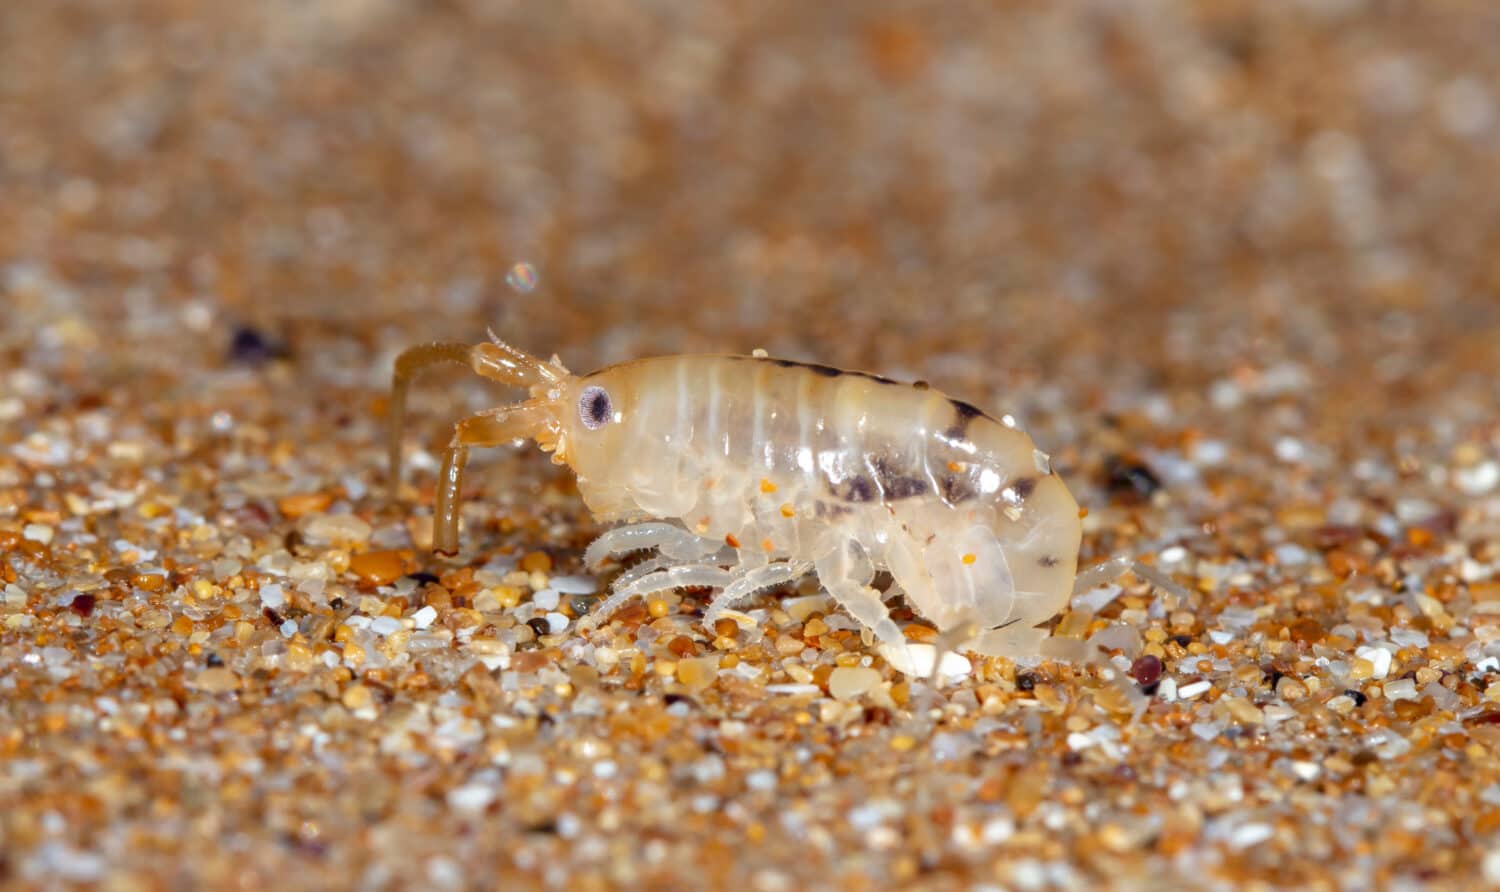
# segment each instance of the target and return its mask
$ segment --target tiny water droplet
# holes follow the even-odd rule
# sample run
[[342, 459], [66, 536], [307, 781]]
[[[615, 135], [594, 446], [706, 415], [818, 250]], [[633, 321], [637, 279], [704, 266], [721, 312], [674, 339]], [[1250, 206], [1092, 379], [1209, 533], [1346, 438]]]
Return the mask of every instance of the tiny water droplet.
[[535, 289], [538, 281], [536, 270], [532, 264], [525, 262], [518, 262], [511, 267], [506, 276], [506, 282], [516, 292], [522, 294], [529, 294]]

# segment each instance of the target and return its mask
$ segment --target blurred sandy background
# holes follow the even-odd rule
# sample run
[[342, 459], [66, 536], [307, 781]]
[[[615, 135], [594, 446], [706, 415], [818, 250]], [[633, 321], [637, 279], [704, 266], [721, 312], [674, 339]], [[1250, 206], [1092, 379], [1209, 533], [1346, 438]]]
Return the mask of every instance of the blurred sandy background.
[[[1495, 554], [1496, 515], [1472, 513], [1493, 481], [1500, 305], [1500, 6], [1486, 0], [1421, 3], [1384, 0], [809, 3], [520, 2], [360, 0], [10, 0], [0, 9], [0, 443], [16, 448], [0, 469], [6, 530], [68, 515], [35, 472], [52, 434], [92, 412], [117, 440], [147, 432], [177, 452], [155, 481], [206, 512], [194, 461], [217, 462], [212, 432], [252, 424], [240, 448], [304, 485], [378, 486], [381, 393], [394, 352], [423, 339], [479, 340], [486, 328], [580, 370], [648, 353], [752, 350], [917, 378], [1023, 420], [1095, 513], [1087, 554], [1205, 533], [1198, 552], [1254, 558], [1289, 540], [1265, 526], [1311, 506], [1344, 504], [1329, 524], [1389, 513], [1408, 483], [1427, 502], [1397, 517], [1486, 568]], [[1065, 886], [1105, 877], [1231, 884], [1249, 874], [1274, 883], [1443, 882], [1481, 869], [1475, 800], [1454, 798], [1442, 844], [1398, 846], [1298, 838], [1299, 821], [1350, 815], [1338, 790], [1287, 811], [1277, 857], [1232, 848], [1190, 821], [1175, 847], [1132, 838], [1117, 851], [1092, 839], [1087, 801], [1130, 813], [1104, 773], [1053, 827], [1009, 805], [1037, 846], [1026, 870], [988, 842], [957, 858], [945, 826], [919, 859], [868, 842], [848, 875], [797, 854], [803, 829], [774, 826], [762, 849], [702, 848], [739, 866], [698, 876], [765, 889], [991, 882], [998, 888]], [[327, 819], [315, 843], [258, 834], [288, 787], [251, 809], [164, 793], [156, 810], [240, 851], [195, 867], [201, 847], [160, 870], [122, 835], [113, 855], [141, 869], [125, 887], [262, 881], [306, 868], [322, 882], [446, 883], [487, 862], [511, 877], [563, 885], [568, 872], [515, 854], [510, 825], [475, 843], [476, 824], [401, 805], [415, 783], [442, 801], [442, 772], [394, 779], [384, 837]], [[0, 856], [0, 881], [67, 878], [67, 850], [44, 805], [79, 769], [38, 718], [61, 688], [12, 690], [10, 753], [33, 767], [7, 780], [10, 852]], [[435, 374], [417, 413], [429, 447], [459, 411], [505, 399], [456, 375]], [[620, 830], [621, 857], [658, 843], [656, 883], [673, 886], [710, 830]], [[1116, 511], [1124, 483], [1106, 467], [1114, 453], [1144, 455], [1172, 494], [1168, 513]], [[399, 829], [426, 826], [465, 843], [445, 862], [386, 863]], [[100, 828], [149, 821], [140, 805], [77, 807]], [[7, 661], [21, 661], [45, 621], [1, 640]], [[533, 264], [538, 286], [522, 294], [505, 282], [517, 262]], [[1218, 472], [1195, 471], [1193, 443], [1210, 442]], [[1389, 772], [1415, 785], [1439, 769], [1416, 762]], [[843, 811], [813, 811], [835, 836], [852, 831]], [[52, 587], [106, 562], [55, 568]], [[580, 888], [632, 878], [600, 868]], [[317, 821], [317, 795], [286, 807]], [[491, 497], [513, 478], [479, 475]], [[568, 535], [547, 547], [576, 558]]]

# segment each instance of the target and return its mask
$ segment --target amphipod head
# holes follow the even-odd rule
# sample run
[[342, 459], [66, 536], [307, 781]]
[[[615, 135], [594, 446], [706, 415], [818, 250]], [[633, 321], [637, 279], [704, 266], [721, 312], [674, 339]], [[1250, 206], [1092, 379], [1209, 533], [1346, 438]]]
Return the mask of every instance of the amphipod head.
[[489, 334], [490, 342], [476, 345], [469, 349], [468, 363], [481, 375], [527, 391], [531, 399], [513, 407], [515, 424], [518, 428], [518, 440], [533, 439], [543, 451], [553, 453], [553, 462], [564, 463], [567, 423], [566, 394], [577, 380], [563, 365], [556, 355], [545, 361], [510, 345], [502, 340], [491, 330]]
[[619, 373], [624, 367], [618, 366], [580, 377], [570, 373], [556, 356], [546, 362], [507, 344], [490, 332], [491, 342], [472, 347], [471, 360], [477, 368], [483, 366], [483, 374], [527, 390], [531, 398], [523, 404], [527, 423], [526, 436], [535, 440], [543, 450], [552, 454], [554, 463], [569, 465], [576, 472], [597, 470], [622, 448], [622, 432], [632, 397], [623, 385], [630, 377]]
[[534, 439], [543, 451], [551, 453], [554, 463], [567, 465], [576, 473], [581, 492], [596, 514], [615, 516], [631, 507], [617, 472], [628, 448], [627, 433], [637, 403], [631, 364], [611, 367], [580, 377], [569, 373], [556, 357], [545, 362], [503, 343], [491, 333], [493, 342], [472, 347], [471, 362], [486, 375], [529, 390], [531, 398], [511, 411], [521, 437]]

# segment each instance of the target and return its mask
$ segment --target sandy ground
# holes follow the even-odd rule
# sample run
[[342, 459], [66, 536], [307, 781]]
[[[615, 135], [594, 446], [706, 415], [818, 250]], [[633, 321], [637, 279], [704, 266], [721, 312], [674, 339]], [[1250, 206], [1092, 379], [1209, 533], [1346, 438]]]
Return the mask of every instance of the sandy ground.
[[[0, 3], [0, 884], [22, 888], [477, 888], [656, 889], [1471, 888], [1500, 881], [1500, 250], [1500, 14], [1488, 0], [1445, 2], [735, 3], [51, 0]], [[774, 355], [920, 379], [1022, 423], [1087, 508], [1083, 561], [1137, 554], [1183, 587], [1175, 592], [1131, 578], [1079, 598], [1055, 626], [1054, 659], [976, 659], [940, 689], [896, 673], [813, 587], [758, 599], [750, 627], [701, 628], [702, 592], [659, 595], [585, 637], [574, 628], [602, 579], [580, 568], [581, 549], [599, 532], [566, 473], [531, 450], [476, 455], [460, 556], [427, 553], [437, 451], [455, 417], [514, 397], [456, 373], [434, 373], [420, 388], [407, 438], [412, 469], [397, 505], [382, 497], [384, 392], [395, 352], [425, 339], [481, 340], [486, 327], [581, 370], [654, 353], [768, 350]], [[912, 639], [931, 632], [902, 609]]]

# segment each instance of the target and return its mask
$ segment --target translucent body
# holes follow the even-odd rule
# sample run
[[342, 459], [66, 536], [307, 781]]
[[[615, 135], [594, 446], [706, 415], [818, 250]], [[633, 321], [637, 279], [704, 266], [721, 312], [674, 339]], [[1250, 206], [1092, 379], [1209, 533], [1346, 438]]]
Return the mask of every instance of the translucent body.
[[876, 570], [888, 570], [910, 605], [954, 642], [984, 653], [1016, 656], [1035, 653], [1044, 632], [1035, 627], [1065, 607], [1073, 586], [1081, 529], [1076, 503], [1027, 435], [933, 389], [820, 366], [747, 356], [685, 355], [634, 361], [575, 378], [553, 360], [539, 379], [511, 380], [531, 387], [534, 400], [490, 414], [502, 423], [486, 435], [455, 436], [456, 459], [444, 469], [455, 490], [465, 446], [532, 436], [575, 471], [584, 501], [602, 519], [631, 522], [667, 519], [677, 523], [625, 526], [605, 534], [589, 554], [595, 562], [610, 553], [657, 547], [662, 555], [648, 572], [634, 574], [583, 625], [596, 624], [626, 599], [663, 588], [704, 584], [720, 590], [704, 618], [708, 624], [749, 594], [815, 572], [827, 592], [883, 641], [905, 643], [871, 581]]

